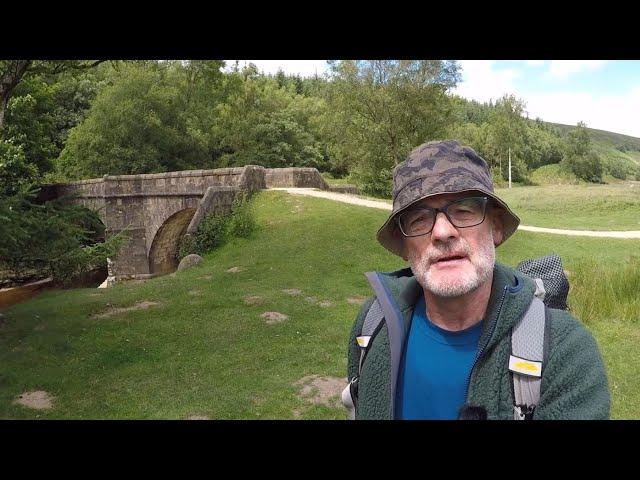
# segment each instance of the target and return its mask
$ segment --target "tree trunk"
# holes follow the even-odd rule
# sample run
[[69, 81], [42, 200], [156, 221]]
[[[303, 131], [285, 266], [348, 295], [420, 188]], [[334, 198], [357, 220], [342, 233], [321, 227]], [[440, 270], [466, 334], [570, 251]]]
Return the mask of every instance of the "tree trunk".
[[32, 63], [32, 60], [11, 60], [5, 62], [1, 71], [0, 72], [0, 133], [2, 132], [4, 125], [4, 120], [9, 98], [10, 98], [13, 90], [18, 84]]

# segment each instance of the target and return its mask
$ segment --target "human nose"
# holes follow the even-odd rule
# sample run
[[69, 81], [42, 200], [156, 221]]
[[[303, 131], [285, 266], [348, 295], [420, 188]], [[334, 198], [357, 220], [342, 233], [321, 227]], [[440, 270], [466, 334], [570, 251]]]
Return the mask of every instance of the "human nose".
[[458, 231], [452, 224], [444, 213], [445, 212], [438, 212], [435, 219], [433, 228], [431, 233], [431, 237], [432, 241], [441, 241], [445, 242], [449, 240], [447, 239], [458, 237]]

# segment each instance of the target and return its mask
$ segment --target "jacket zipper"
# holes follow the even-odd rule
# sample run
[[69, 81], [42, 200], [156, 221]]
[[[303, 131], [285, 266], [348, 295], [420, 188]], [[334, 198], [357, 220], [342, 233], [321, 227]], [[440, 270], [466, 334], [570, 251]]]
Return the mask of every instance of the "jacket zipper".
[[503, 292], [499, 309], [492, 326], [491, 331], [487, 340], [478, 354], [475, 358], [467, 378], [466, 384], [465, 395], [465, 403], [468, 403], [468, 397], [469, 393], [470, 381], [474, 368], [477, 362], [481, 357], [487, 345], [489, 344], [495, 330], [501, 311], [503, 305], [504, 299], [506, 295], [508, 286], [505, 286]]

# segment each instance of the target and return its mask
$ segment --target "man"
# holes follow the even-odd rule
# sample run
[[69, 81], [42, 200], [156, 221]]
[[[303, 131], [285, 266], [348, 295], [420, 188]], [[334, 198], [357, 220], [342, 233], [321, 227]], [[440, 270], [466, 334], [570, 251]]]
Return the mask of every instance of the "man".
[[[486, 162], [470, 148], [449, 140], [426, 143], [416, 148], [394, 171], [393, 208], [391, 215], [377, 233], [377, 239], [386, 248], [409, 262], [410, 267], [391, 273], [372, 272], [367, 275], [377, 295], [364, 304], [353, 326], [348, 346], [348, 374], [354, 399], [356, 419], [446, 419], [469, 418], [514, 419], [514, 387], [509, 363], [511, 351], [511, 333], [531, 304], [537, 287], [535, 281], [515, 270], [495, 262], [495, 249], [516, 231], [520, 219], [493, 192], [493, 185]], [[589, 332], [565, 310], [548, 309], [545, 334], [545, 360], [542, 365], [539, 401], [532, 414], [533, 419], [609, 419], [610, 403], [606, 374], [597, 346]], [[361, 358], [363, 324], [376, 297], [385, 312], [385, 319], [371, 336], [365, 355]]]

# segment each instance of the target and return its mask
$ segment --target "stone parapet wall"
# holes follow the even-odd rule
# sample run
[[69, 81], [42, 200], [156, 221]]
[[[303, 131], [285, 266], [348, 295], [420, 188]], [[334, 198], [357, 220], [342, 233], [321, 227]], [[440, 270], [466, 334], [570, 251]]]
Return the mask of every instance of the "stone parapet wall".
[[198, 226], [206, 215], [212, 212], [221, 213], [225, 214], [230, 212], [232, 207], [233, 202], [238, 194], [242, 191], [239, 187], [209, 187], [201, 201], [186, 230], [186, 235], [192, 235], [196, 233]]
[[244, 171], [237, 185], [241, 189], [250, 193], [267, 188], [265, 179], [267, 170], [265, 167], [252, 165], [247, 165], [244, 169]]
[[324, 190], [328, 190], [329, 186], [316, 168], [304, 168], [293, 167], [289, 168], [282, 168], [266, 169], [265, 182], [267, 188], [284, 188], [288, 187], [297, 188], [318, 188]]
[[243, 167], [225, 168], [209, 170], [192, 170], [151, 174], [105, 176], [101, 178], [84, 180], [62, 184], [50, 185], [57, 189], [58, 195], [76, 193], [85, 198], [98, 197], [111, 197], [140, 196], [203, 195], [209, 186], [236, 186], [251, 192], [267, 188], [295, 187], [329, 189], [328, 185], [316, 168], [269, 168], [253, 165]]

